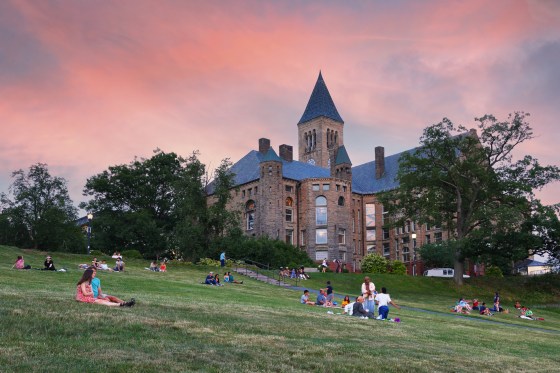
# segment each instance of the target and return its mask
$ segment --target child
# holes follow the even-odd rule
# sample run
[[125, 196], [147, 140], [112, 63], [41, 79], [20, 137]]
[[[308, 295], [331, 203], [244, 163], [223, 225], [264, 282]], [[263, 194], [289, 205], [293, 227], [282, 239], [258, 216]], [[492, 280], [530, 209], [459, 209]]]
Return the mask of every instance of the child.
[[346, 295], [343, 300], [340, 307], [345, 308], [346, 305], [350, 304], [350, 300], [348, 295]]

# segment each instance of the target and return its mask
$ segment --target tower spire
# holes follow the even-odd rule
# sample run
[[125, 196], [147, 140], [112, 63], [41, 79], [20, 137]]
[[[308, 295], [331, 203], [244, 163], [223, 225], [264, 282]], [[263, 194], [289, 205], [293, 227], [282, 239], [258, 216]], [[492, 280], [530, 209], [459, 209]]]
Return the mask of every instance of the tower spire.
[[305, 110], [298, 124], [304, 123], [321, 116], [324, 116], [343, 124], [344, 122], [338, 112], [322, 76], [322, 72], [320, 70], [318, 78], [307, 105]]

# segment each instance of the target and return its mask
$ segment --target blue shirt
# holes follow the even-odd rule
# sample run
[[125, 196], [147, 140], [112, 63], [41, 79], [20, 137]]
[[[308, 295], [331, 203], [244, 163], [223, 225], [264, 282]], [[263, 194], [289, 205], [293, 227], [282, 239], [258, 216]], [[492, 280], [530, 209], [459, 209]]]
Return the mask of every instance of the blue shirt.
[[97, 298], [98, 296], [98, 290], [100, 286], [100, 281], [98, 278], [94, 278], [93, 280], [92, 278], [91, 286], [94, 298]]
[[324, 305], [326, 301], [326, 297], [322, 294], [319, 294], [316, 301], [316, 305]]
[[220, 260], [225, 260], [225, 252], [222, 252], [220, 255]]

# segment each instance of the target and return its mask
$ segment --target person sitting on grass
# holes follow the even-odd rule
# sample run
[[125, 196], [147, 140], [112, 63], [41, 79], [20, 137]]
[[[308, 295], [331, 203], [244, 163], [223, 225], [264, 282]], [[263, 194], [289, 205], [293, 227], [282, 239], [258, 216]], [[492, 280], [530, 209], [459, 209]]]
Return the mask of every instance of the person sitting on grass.
[[47, 256], [44, 263], [44, 266], [43, 270], [56, 271], [53, 261], [51, 256]]
[[152, 261], [149, 268], [150, 271], [159, 272], [160, 270], [158, 266], [156, 261]]
[[99, 299], [103, 299], [113, 303], [116, 303], [122, 306], [132, 307], [135, 303], [135, 299], [133, 297], [128, 303], [114, 296], [108, 295], [102, 292], [100, 279], [96, 277], [97, 272], [95, 269], [93, 275], [92, 273], [91, 287], [94, 298]]
[[75, 299], [80, 302], [88, 303], [92, 303], [115, 307], [131, 306], [130, 301], [124, 304], [114, 303], [108, 300], [95, 298], [91, 286], [91, 282], [93, 278], [94, 268], [89, 268], [84, 271], [81, 279], [78, 281], [77, 286]]
[[340, 307], [345, 308], [346, 305], [350, 304], [350, 299], [348, 295], [346, 295], [343, 300]]
[[353, 308], [355, 303], [357, 302], [358, 298], [357, 296], [354, 302], [352, 302], [348, 303], [344, 308], [343, 314], [346, 314], [352, 316], [353, 314]]
[[520, 310], [521, 310], [522, 307], [519, 301], [517, 300], [514, 305], [514, 308]]
[[12, 269], [15, 267], [15, 269], [31, 269], [31, 266], [29, 265], [25, 265], [25, 263], [23, 257], [24, 256], [18, 256], [16, 262], [13, 264]]
[[326, 306], [327, 301], [326, 297], [326, 293], [324, 289], [320, 289], [320, 291], [317, 297], [316, 302], [315, 304], [318, 306]]
[[209, 272], [209, 273], [206, 277], [204, 284], [211, 285], [217, 285], [216, 280], [215, 280], [213, 272]]
[[166, 272], [166, 262], [164, 261], [162, 261], [160, 265], [159, 270], [161, 272]]
[[392, 305], [398, 309], [400, 309], [400, 307], [392, 301], [385, 287], [382, 286], [381, 293], [377, 294], [375, 298], [376, 303], [378, 306], [378, 312], [379, 316], [376, 318], [379, 320], [386, 320], [388, 316], [389, 311], [388, 304]]
[[112, 269], [108, 267], [106, 260], [102, 260], [99, 266], [98, 270], [101, 270], [108, 271], [112, 272]]
[[359, 296], [356, 302], [354, 303], [352, 312], [352, 316], [354, 316], [364, 318], [368, 318], [373, 319], [374, 317], [373, 312], [370, 310], [366, 310], [363, 305], [364, 301], [364, 297], [363, 296]]
[[124, 272], [125, 264], [122, 259], [122, 258], [118, 257], [116, 261], [116, 265], [114, 269], [113, 270], [117, 272]]
[[479, 303], [478, 299], [474, 298], [476, 299], [473, 299], [472, 311], [473, 310], [479, 311]]
[[229, 283], [239, 284], [243, 284], [243, 281], [239, 281], [235, 280], [233, 275], [229, 272], [227, 272], [228, 277], [229, 279]]
[[302, 304], [311, 305], [315, 305], [315, 302], [310, 301], [309, 298], [309, 292], [306, 288], [306, 290], [304, 290], [303, 294], [300, 298], [300, 303]]
[[479, 308], [479, 314], [482, 315], [489, 316], [493, 316], [493, 314], [491, 313], [489, 308], [487, 307], [485, 302], [483, 302], [481, 306]]

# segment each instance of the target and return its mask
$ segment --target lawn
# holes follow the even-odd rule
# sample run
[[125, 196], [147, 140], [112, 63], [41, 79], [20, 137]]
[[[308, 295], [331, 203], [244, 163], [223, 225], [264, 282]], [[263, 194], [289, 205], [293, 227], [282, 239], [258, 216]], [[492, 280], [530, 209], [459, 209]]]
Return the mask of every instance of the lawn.
[[[136, 298], [138, 304], [132, 308], [114, 308], [78, 303], [73, 300], [76, 283], [81, 274], [76, 265], [92, 259], [82, 256], [52, 252], [56, 267], [67, 267], [69, 272], [18, 271], [9, 269], [17, 256], [23, 254], [26, 262], [34, 267], [41, 267], [45, 254], [0, 246], [0, 372], [191, 372], [279, 372], [450, 371], [557, 371], [560, 364], [560, 318], [557, 288], [546, 290], [548, 285], [529, 284], [535, 291], [528, 290], [517, 278], [488, 282], [474, 280], [462, 289], [456, 289], [448, 280], [385, 276], [372, 276], [377, 287], [386, 286], [402, 310], [391, 309], [391, 316], [402, 318], [401, 323], [366, 320], [328, 313], [326, 309], [298, 304], [300, 292], [281, 288], [244, 278], [245, 284], [216, 287], [201, 285], [208, 268], [171, 263], [166, 274], [143, 270], [150, 262], [127, 260], [127, 271], [123, 273], [99, 273], [103, 288], [107, 292], [125, 299]], [[492, 291], [497, 285], [508, 303], [517, 296], [538, 306], [535, 310], [545, 321], [522, 321], [514, 314], [493, 316], [491, 324], [478, 316], [456, 317], [447, 312], [459, 294], [491, 301]], [[303, 284], [313, 290], [321, 287], [330, 279], [337, 293], [355, 295], [364, 275], [319, 273]]]

